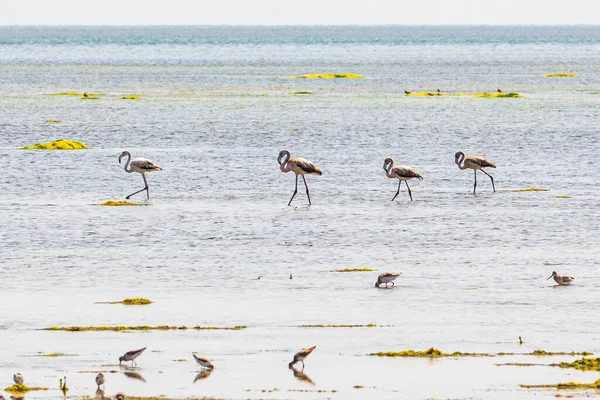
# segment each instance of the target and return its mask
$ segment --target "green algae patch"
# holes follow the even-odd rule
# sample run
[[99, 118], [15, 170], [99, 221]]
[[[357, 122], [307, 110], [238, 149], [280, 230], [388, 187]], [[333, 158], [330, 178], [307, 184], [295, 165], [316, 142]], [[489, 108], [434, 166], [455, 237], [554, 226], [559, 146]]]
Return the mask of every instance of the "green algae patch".
[[437, 92], [411, 92], [406, 94], [407, 97], [436, 97], [449, 96], [449, 94]]
[[549, 189], [537, 187], [531, 187], [533, 188], [515, 189], [511, 190], [511, 192], [545, 192], [551, 190]]
[[46, 143], [38, 143], [34, 145], [21, 148], [23, 150], [76, 150], [87, 149], [87, 147], [84, 143], [76, 141], [65, 139], [61, 139], [59, 140], [53, 141]]
[[579, 355], [586, 356], [593, 355], [593, 353], [584, 351], [585, 352], [550, 352], [543, 350], [534, 350], [534, 351], [526, 355], [539, 356], [563, 356], [567, 355], [572, 356]]
[[369, 268], [355, 268], [349, 269], [351, 268], [344, 268], [346, 269], [341, 269], [329, 271], [332, 272], [346, 273], [349, 272], [371, 272], [376, 270]]
[[557, 73], [552, 73], [544, 74], [544, 77], [578, 77], [578, 74], [572, 73], [568, 73], [561, 72]]
[[553, 198], [562, 199], [568, 199], [572, 198], [572, 196], [564, 195], [556, 195], [558, 196], [553, 196]]
[[483, 353], [462, 353], [464, 352], [445, 353], [438, 349], [432, 347], [424, 351], [406, 350], [398, 352], [391, 351], [387, 352], [370, 353], [369, 356], [388, 357], [395, 357], [418, 358], [430, 358], [453, 357], [493, 357], [493, 354]]
[[147, 206], [150, 204], [133, 203], [128, 201], [114, 200], [109, 200], [102, 203], [96, 204], [94, 205], [103, 206]]
[[491, 93], [487, 93], [483, 92], [485, 93], [478, 93], [474, 94], [474, 97], [483, 98], [522, 98], [525, 97], [518, 93], [509, 93], [499, 92]]
[[561, 368], [572, 368], [583, 371], [600, 371], [600, 358], [583, 358], [570, 363], [566, 362], [562, 362], [557, 365]]
[[300, 91], [298, 92], [289, 92], [290, 95], [309, 95], [313, 94], [312, 92], [304, 91]]
[[600, 389], [600, 378], [592, 383], [567, 382], [563, 383], [554, 384], [532, 385], [521, 384], [520, 387], [530, 389], [540, 388], [559, 389], [567, 389], [565, 390], [572, 389], [578, 390], [587, 389]]
[[371, 328], [379, 326], [375, 324], [365, 324], [353, 325], [349, 324], [333, 325], [315, 324], [313, 325], [308, 324], [304, 325], [300, 325], [297, 327], [304, 328]]
[[309, 79], [361, 79], [365, 77], [363, 76], [358, 74], [344, 73], [333, 74], [329, 73], [331, 74], [309, 74], [305, 75], [297, 76], [294, 78]]
[[7, 392], [14, 393], [26, 393], [30, 391], [44, 391], [48, 390], [48, 388], [38, 387], [33, 387], [27, 386], [23, 384], [17, 383], [3, 389]]
[[140, 99], [139, 95], [124, 95], [120, 98], [122, 99], [127, 100], [138, 100]]
[[171, 326], [167, 325], [153, 326], [126, 326], [120, 325], [118, 326], [72, 326], [64, 327], [54, 326], [41, 329], [47, 331], [60, 331], [75, 332], [98, 331], [115, 331], [119, 332], [126, 331], [150, 331], [157, 330], [161, 331], [176, 330], [185, 330], [189, 329], [202, 330], [241, 330], [246, 328], [246, 326], [223, 327], [211, 326], [197, 326], [193, 327], [181, 326]]
[[49, 123], [59, 123], [63, 121], [59, 120], [49, 119], [51, 120], [47, 120], [44, 122]]

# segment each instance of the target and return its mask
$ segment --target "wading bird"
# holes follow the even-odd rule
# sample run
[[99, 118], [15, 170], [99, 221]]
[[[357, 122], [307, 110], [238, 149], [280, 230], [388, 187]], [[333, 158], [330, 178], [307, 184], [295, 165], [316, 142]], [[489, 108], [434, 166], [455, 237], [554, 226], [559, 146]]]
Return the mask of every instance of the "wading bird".
[[554, 278], [554, 280], [557, 284], [561, 286], [565, 286], [570, 285], [575, 278], [573, 277], [560, 275], [555, 271], [553, 271], [552, 275], [548, 278], [545, 280], [549, 280], [550, 278]]
[[498, 93], [502, 93], [502, 89], [501, 91], [498, 87], [497, 91]]
[[304, 368], [304, 359], [309, 356], [316, 347], [317, 346], [314, 346], [310, 348], [303, 349], [295, 354], [292, 362], [289, 363], [289, 368], [292, 368], [294, 364], [298, 362], [302, 362], [303, 370]]
[[162, 171], [161, 167], [150, 160], [143, 158], [136, 158], [132, 159], [132, 154], [128, 151], [123, 151], [119, 157], [119, 162], [120, 164], [123, 157], [127, 156], [128, 158], [125, 164], [124, 169], [127, 173], [136, 172], [140, 173], [142, 176], [145, 184], [144, 188], [131, 194], [126, 197], [127, 200], [132, 196], [145, 190], [147, 193], [147, 199], [149, 199], [149, 195], [148, 184], [144, 173], [156, 171]]
[[99, 390], [101, 388], [99, 387], [105, 383], [105, 379], [103, 374], [101, 373], [102, 372], [98, 373], [95, 379], [97, 386]]
[[24, 379], [21, 373], [17, 373], [13, 375], [13, 381], [17, 384], [23, 384], [24, 380]]
[[395, 179], [399, 179], [398, 189], [395, 195], [391, 201], [395, 200], [399, 193], [400, 189], [401, 182], [405, 181], [411, 201], [413, 200], [410, 188], [407, 181], [411, 179], [416, 178], [423, 180], [423, 177], [415, 170], [409, 167], [402, 165], [393, 165], [393, 159], [388, 157], [384, 162], [383, 168], [388, 178]]
[[304, 175], [309, 174], [322, 175], [322, 171], [311, 162], [299, 157], [290, 158], [290, 152], [287, 150], [281, 150], [277, 159], [280, 166], [280, 170], [285, 173], [292, 171], [295, 173], [295, 190], [288, 204], [288, 207], [297, 193], [298, 179], [298, 175], [301, 175], [304, 182], [309, 203], [311, 205], [309, 190]]
[[469, 156], [465, 158], [464, 152], [457, 152], [455, 155], [455, 162], [461, 170], [468, 169], [474, 170], [474, 195], [476, 191], [477, 181], [476, 173], [478, 169], [485, 174], [490, 177], [492, 184], [494, 193], [495, 189], [494, 181], [493, 177], [486, 172], [483, 168], [496, 168], [495, 164], [488, 160], [482, 157], [476, 156]]
[[135, 361], [135, 359], [141, 355], [146, 349], [146, 347], [140, 349], [127, 352], [122, 356], [120, 358], [119, 356], [120, 366], [123, 361], [131, 361], [133, 367], [133, 364], [138, 365]]
[[402, 274], [401, 272], [384, 272], [378, 276], [377, 282], [375, 283], [375, 287], [379, 288], [381, 284], [385, 284], [386, 287], [388, 287], [387, 284], [391, 282], [393, 287], [396, 283], [392, 282]]
[[193, 355], [193, 356], [197, 363], [204, 368], [206, 368], [210, 370], [214, 370], [214, 366], [207, 358], [203, 357], [199, 357], [194, 354]]
[[405, 94], [409, 94], [412, 92], [405, 90], [404, 89]]

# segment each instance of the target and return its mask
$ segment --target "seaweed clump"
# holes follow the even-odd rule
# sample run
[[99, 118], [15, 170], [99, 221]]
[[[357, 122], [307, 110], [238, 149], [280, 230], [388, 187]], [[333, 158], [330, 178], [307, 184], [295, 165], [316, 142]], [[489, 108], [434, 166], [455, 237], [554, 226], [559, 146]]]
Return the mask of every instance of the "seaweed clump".
[[38, 387], [31, 387], [21, 383], [16, 383], [4, 389], [6, 392], [15, 393], [26, 393], [30, 391], [35, 391], [48, 390], [48, 388]]
[[309, 95], [314, 93], [307, 91], [299, 91], [297, 92], [289, 92], [290, 95]]
[[566, 362], [562, 362], [557, 365], [561, 368], [572, 368], [583, 371], [590, 371], [594, 370], [596, 371], [600, 371], [600, 358], [583, 358], [570, 363]]
[[246, 326], [223, 327], [209, 326], [197, 326], [193, 327], [181, 326], [171, 326], [167, 325], [155, 326], [124, 326], [121, 325], [117, 326], [72, 326], [64, 327], [54, 326], [42, 329], [48, 331], [62, 331], [73, 332], [96, 331], [143, 331], [160, 330], [164, 331], [171, 330], [185, 330], [189, 329], [202, 330], [241, 330], [246, 328]]
[[525, 97], [518, 93], [506, 93], [502, 92], [490, 93], [483, 92], [485, 93], [478, 93], [474, 95], [474, 97], [485, 98], [522, 98]]
[[61, 120], [49, 119], [51, 120], [47, 120], [44, 122], [49, 123], [58, 123], [62, 122]]
[[492, 357], [492, 354], [484, 353], [461, 353], [463, 352], [445, 353], [438, 349], [432, 347], [424, 351], [406, 350], [398, 352], [392, 352], [394, 351], [386, 352], [371, 353], [367, 355], [373, 356], [386, 357], [408, 357], [429, 358], [452, 357]]
[[352, 325], [348, 324], [334, 325], [328, 325], [318, 324], [312, 325], [309, 324], [305, 325], [301, 325], [298, 327], [305, 328], [368, 328], [377, 327], [377, 325], [375, 324]]
[[133, 203], [128, 201], [114, 200], [109, 200], [102, 203], [96, 205], [103, 206], [146, 206], [149, 204], [145, 204]]
[[342, 78], [351, 79], [361, 79], [365, 77], [363, 76], [358, 74], [344, 73], [340, 73], [336, 74], [310, 74], [298, 76], [295, 77], [297, 78], [308, 79], [338, 79]]
[[140, 99], [139, 95], [124, 95], [120, 98], [122, 99], [129, 100], [138, 100]]
[[536, 187], [531, 187], [533, 188], [516, 189], [510, 190], [513, 192], [542, 192], [549, 191], [549, 189]]
[[534, 351], [529, 354], [529, 355], [536, 356], [556, 356], [571, 355], [569, 356], [581, 355], [586, 356], [591, 355], [594, 353], [583, 351], [585, 352], [550, 352], [543, 350], [534, 350]]
[[563, 383], [553, 384], [531, 385], [521, 384], [520, 387], [529, 389], [534, 388], [539, 388], [564, 389], [600, 389], [600, 378], [592, 383], [567, 382]]
[[338, 272], [342, 273], [351, 272], [371, 272], [376, 270], [369, 268], [345, 268], [343, 269], [333, 270], [330, 272]]
[[120, 302], [118, 302], [127, 305], [145, 305], [152, 304], [152, 301], [148, 299], [144, 298], [127, 298]]
[[558, 73], [552, 73], [544, 74], [545, 77], [576, 77], [579, 75], [574, 73], [568, 73], [560, 72]]
[[61, 139], [59, 140], [53, 141], [46, 143], [38, 143], [34, 145], [21, 148], [23, 150], [74, 150], [87, 149], [87, 147], [84, 143], [76, 141], [65, 139]]

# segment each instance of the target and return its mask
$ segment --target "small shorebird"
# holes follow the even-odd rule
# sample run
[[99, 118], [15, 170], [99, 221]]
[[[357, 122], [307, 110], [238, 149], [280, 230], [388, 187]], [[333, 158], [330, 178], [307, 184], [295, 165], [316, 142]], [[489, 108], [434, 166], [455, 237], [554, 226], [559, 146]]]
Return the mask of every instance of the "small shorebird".
[[392, 282], [402, 274], [401, 272], [384, 272], [378, 276], [377, 282], [375, 283], [375, 287], [379, 288], [381, 284], [385, 283], [386, 287], [388, 287], [387, 284], [391, 282], [393, 287], [396, 283]]
[[409, 94], [412, 92], [405, 90], [404, 89], [405, 94]]
[[126, 156], [128, 157], [127, 162], [126, 160], [124, 168], [127, 173], [136, 172], [141, 174], [143, 178], [145, 184], [144, 188], [131, 194], [126, 197], [127, 200], [132, 196], [145, 190], [147, 193], [147, 199], [149, 199], [149, 193], [148, 184], [144, 173], [156, 171], [162, 171], [162, 168], [149, 159], [141, 158], [132, 158], [131, 152], [127, 151], [123, 151], [119, 157], [119, 163], [121, 163], [122, 158]]
[[502, 93], [502, 89], [501, 91], [498, 87], [497, 91], [498, 93]]
[[24, 380], [24, 379], [21, 373], [17, 373], [13, 375], [13, 381], [17, 384], [23, 384]]
[[304, 159], [296, 157], [292, 158], [288, 150], [281, 150], [277, 159], [280, 166], [280, 170], [285, 173], [292, 171], [295, 173], [295, 190], [288, 204], [288, 207], [290, 205], [297, 192], [298, 180], [298, 175], [301, 175], [304, 182], [309, 203], [311, 205], [309, 190], [304, 175], [309, 174], [322, 175], [322, 171], [311, 162]]
[[409, 167], [402, 165], [393, 165], [393, 159], [388, 157], [384, 162], [383, 168], [388, 178], [395, 179], [399, 180], [398, 188], [397, 192], [391, 201], [394, 201], [399, 194], [401, 182], [405, 181], [409, 194], [411, 201], [413, 200], [410, 188], [407, 181], [411, 179], [416, 178], [423, 180], [423, 177], [415, 170]]
[[197, 363], [203, 367], [204, 368], [208, 368], [206, 369], [213, 370], [214, 368], [214, 366], [207, 358], [203, 357], [199, 357], [194, 354], [193, 355], [193, 356]]
[[292, 362], [289, 363], [289, 368], [292, 368], [294, 364], [298, 362], [302, 362], [303, 370], [304, 368], [304, 359], [309, 356], [316, 347], [317, 346], [312, 346], [314, 347], [303, 349], [295, 354]]
[[131, 361], [133, 367], [133, 364], [138, 365], [135, 361], [135, 359], [141, 355], [146, 349], [146, 347], [140, 349], [127, 352], [122, 356], [120, 358], [119, 356], [120, 366], [123, 361]]
[[469, 156], [465, 158], [465, 154], [460, 151], [455, 154], [455, 162], [461, 170], [468, 169], [474, 170], [474, 195], [476, 191], [477, 181], [476, 173], [478, 169], [485, 174], [490, 177], [492, 184], [494, 193], [495, 189], [494, 181], [493, 177], [484, 170], [484, 168], [496, 168], [496, 165], [487, 159], [482, 157], [476, 156]]
[[100, 386], [103, 385], [104, 385], [105, 381], [104, 375], [100, 372], [101, 373], [98, 373], [95, 379], [95, 381], [97, 385], [98, 389], [100, 389]]
[[437, 93], [441, 93], [440, 89], [438, 87], [437, 92]]
[[560, 275], [555, 271], [553, 271], [552, 275], [548, 278], [545, 280], [549, 280], [550, 278], [554, 278], [554, 280], [558, 285], [562, 286], [566, 286], [570, 285], [575, 278], [573, 277]]

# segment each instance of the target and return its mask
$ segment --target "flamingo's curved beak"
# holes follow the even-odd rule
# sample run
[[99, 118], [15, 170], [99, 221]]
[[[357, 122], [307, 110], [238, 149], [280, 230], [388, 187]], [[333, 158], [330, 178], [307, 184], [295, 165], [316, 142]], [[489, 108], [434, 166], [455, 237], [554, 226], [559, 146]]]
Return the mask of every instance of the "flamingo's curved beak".
[[123, 155], [121, 154], [118, 159], [119, 161], [119, 163], [120, 165]]

